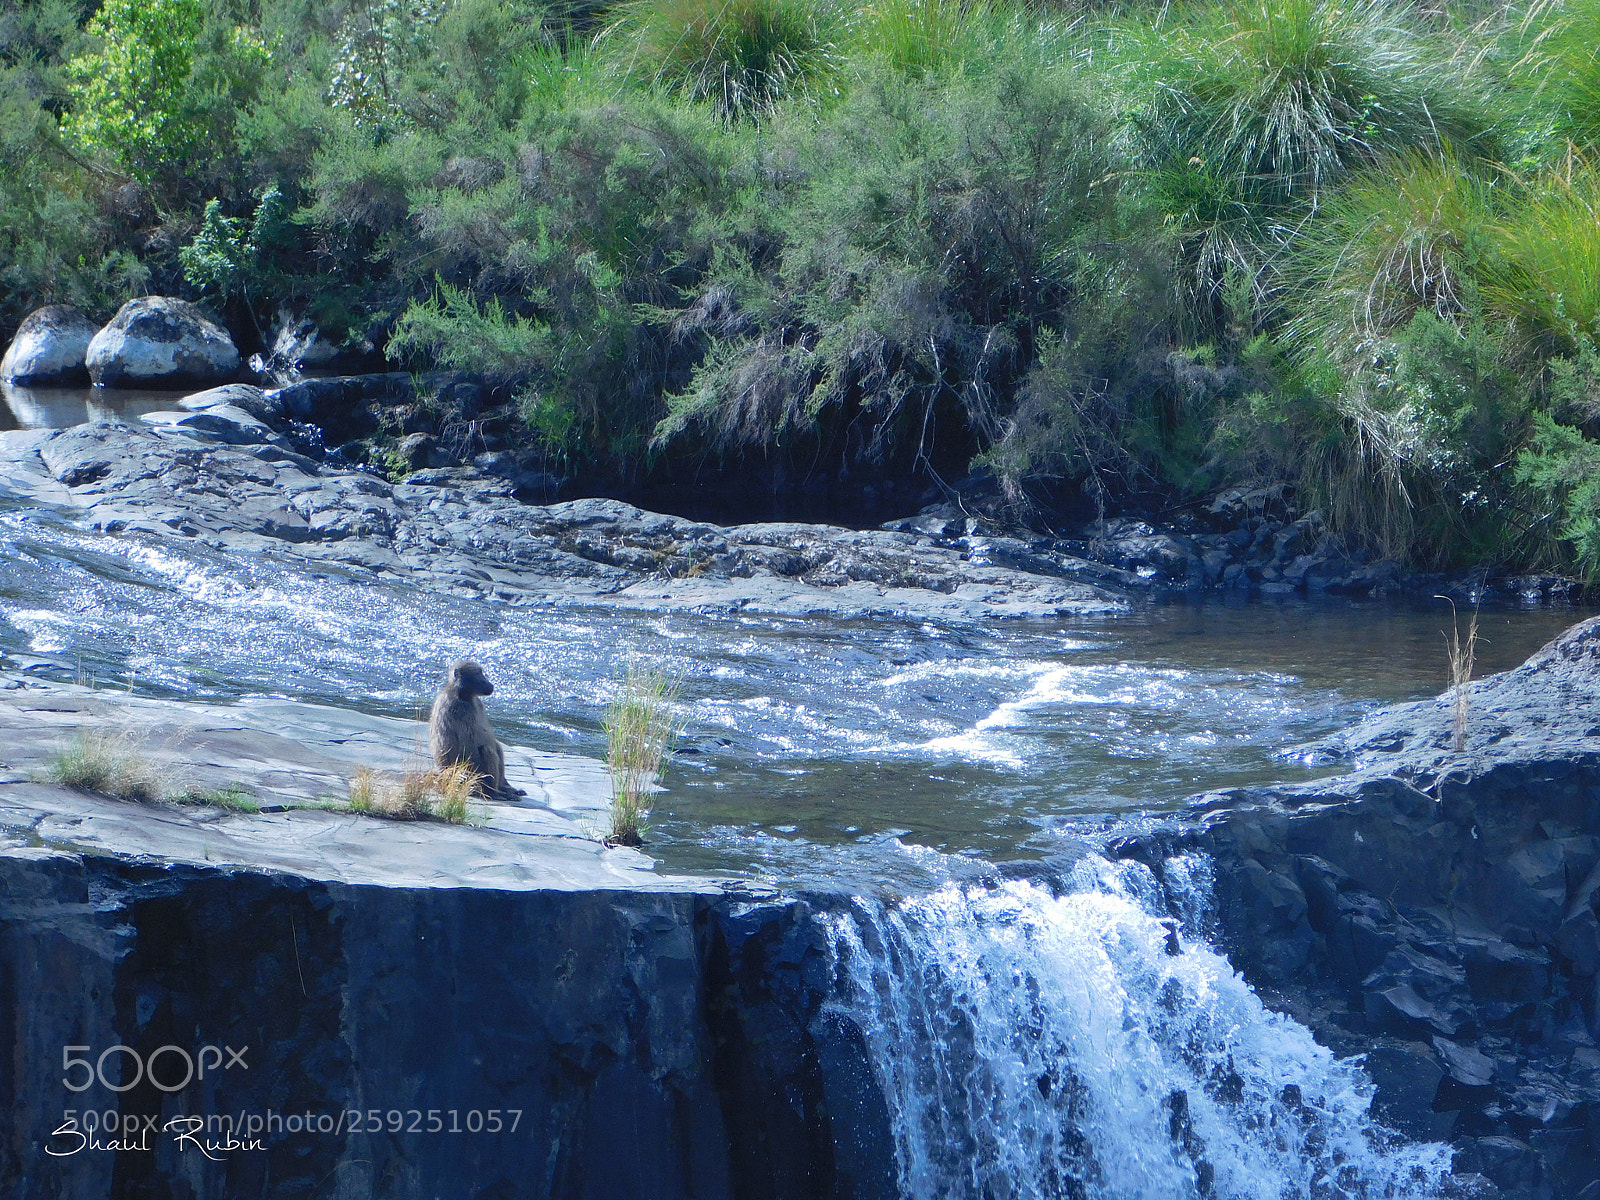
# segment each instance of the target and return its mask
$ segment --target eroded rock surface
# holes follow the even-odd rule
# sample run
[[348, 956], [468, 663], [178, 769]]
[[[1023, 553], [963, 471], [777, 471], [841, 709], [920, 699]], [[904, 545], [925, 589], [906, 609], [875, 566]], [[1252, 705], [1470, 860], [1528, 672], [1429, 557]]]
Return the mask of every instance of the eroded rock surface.
[[744, 608], [789, 613], [908, 615], [958, 622], [1118, 611], [1126, 602], [1099, 584], [1105, 568], [1064, 557], [999, 558], [980, 547], [943, 547], [924, 535], [792, 523], [721, 527], [648, 512], [614, 500], [589, 499], [536, 507], [517, 500], [512, 481], [470, 469], [421, 471], [394, 485], [369, 472], [333, 467], [296, 453], [284, 435], [231, 403], [148, 417], [156, 429], [109, 423], [0, 434], [0, 486], [14, 497], [76, 508], [90, 527], [202, 538], [221, 546], [279, 549], [380, 574], [518, 602], [604, 599], [609, 603], [662, 608]]

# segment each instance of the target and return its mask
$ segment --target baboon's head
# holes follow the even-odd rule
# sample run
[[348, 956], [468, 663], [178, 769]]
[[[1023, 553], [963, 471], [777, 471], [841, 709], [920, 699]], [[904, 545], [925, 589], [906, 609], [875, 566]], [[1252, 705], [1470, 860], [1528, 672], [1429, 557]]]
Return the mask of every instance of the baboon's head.
[[486, 696], [494, 693], [494, 685], [489, 681], [480, 665], [473, 661], [463, 660], [453, 664], [449, 671], [447, 686], [466, 696]]

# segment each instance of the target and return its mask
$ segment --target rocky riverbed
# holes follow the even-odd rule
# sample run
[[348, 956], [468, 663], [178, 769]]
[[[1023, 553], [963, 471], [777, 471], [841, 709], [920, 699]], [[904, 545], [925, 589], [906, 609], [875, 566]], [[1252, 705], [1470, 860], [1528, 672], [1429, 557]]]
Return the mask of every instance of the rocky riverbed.
[[282, 550], [347, 570], [401, 578], [517, 603], [605, 598], [609, 603], [660, 608], [725, 608], [797, 614], [905, 614], [957, 622], [1117, 611], [1126, 600], [1100, 582], [1117, 573], [1099, 564], [1065, 555], [1015, 557], [939, 543], [925, 534], [790, 524], [716, 527], [600, 499], [532, 506], [515, 499], [513, 483], [475, 470], [424, 470], [395, 485], [369, 472], [320, 463], [294, 451], [282, 436], [234, 404], [148, 415], [138, 425], [104, 421], [57, 431], [14, 431], [0, 435], [0, 486], [7, 495], [75, 512], [93, 529], [201, 538], [226, 548]]

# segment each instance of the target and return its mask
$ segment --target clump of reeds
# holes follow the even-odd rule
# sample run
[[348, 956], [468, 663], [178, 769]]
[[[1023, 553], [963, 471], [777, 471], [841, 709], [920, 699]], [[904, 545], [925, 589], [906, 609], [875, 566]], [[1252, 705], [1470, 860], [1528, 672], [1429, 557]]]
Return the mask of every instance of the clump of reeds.
[[1465, 749], [1470, 707], [1471, 689], [1470, 684], [1474, 666], [1476, 644], [1478, 639], [1478, 613], [1475, 607], [1468, 626], [1465, 639], [1462, 638], [1454, 602], [1451, 601], [1453, 616], [1452, 627], [1445, 636], [1453, 697], [1453, 752], [1460, 753]]
[[120, 799], [140, 801], [160, 800], [164, 794], [163, 780], [155, 765], [136, 750], [130, 738], [97, 731], [80, 730], [55, 756], [47, 769], [47, 777], [51, 782]]
[[472, 815], [471, 801], [477, 792], [480, 776], [470, 764], [458, 763], [444, 768], [406, 772], [397, 778], [386, 776], [370, 768], [361, 768], [350, 781], [349, 811], [398, 820], [433, 819], [455, 824], [467, 823]]
[[624, 672], [603, 724], [607, 735], [607, 763], [612, 785], [610, 831], [605, 840], [609, 845], [640, 846], [648, 812], [647, 795], [659, 777], [663, 758], [681, 730], [672, 711], [681, 689], [681, 681], [657, 667], [631, 663]]

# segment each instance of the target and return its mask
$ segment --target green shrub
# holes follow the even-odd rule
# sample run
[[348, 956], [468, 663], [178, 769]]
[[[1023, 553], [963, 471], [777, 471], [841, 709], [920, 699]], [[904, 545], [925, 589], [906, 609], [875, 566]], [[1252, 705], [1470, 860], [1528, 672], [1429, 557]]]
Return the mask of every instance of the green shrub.
[[549, 352], [549, 327], [534, 319], [506, 315], [497, 297], [480, 307], [465, 291], [440, 283], [431, 297], [411, 303], [395, 327], [387, 352], [394, 357], [419, 353], [423, 361], [480, 372], [492, 380], [505, 381], [526, 376]]
[[885, 71], [863, 76], [847, 105], [831, 111], [821, 123], [776, 124], [769, 136], [797, 173], [778, 223], [786, 233], [778, 271], [732, 275], [723, 292], [738, 304], [740, 320], [729, 320], [688, 387], [669, 398], [669, 412], [655, 432], [655, 446], [699, 443], [725, 455], [782, 445], [791, 456], [901, 469], [931, 458], [937, 470], [964, 469], [966, 459], [999, 436], [1018, 380], [1034, 358], [1042, 329], [1061, 328], [1101, 302], [1119, 261], [1115, 159], [1109, 132], [1063, 72], [1020, 66], [944, 84]]
[[1535, 415], [1533, 433], [1528, 445], [1517, 455], [1516, 480], [1530, 489], [1540, 506], [1538, 516], [1542, 522], [1554, 526], [1556, 535], [1570, 544], [1575, 561], [1591, 582], [1600, 576], [1600, 446], [1586, 438], [1578, 429], [1557, 422], [1550, 414], [1542, 413]]

